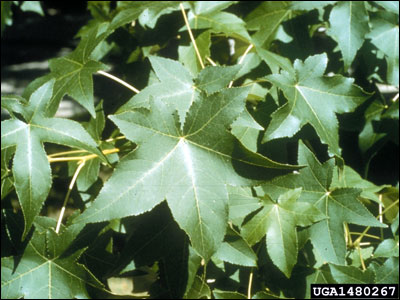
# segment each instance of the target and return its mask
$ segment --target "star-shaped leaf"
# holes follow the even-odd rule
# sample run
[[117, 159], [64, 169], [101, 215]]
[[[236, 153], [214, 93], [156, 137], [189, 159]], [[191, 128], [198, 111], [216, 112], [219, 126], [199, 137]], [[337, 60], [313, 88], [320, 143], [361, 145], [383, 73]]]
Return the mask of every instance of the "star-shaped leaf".
[[317, 249], [325, 261], [332, 262], [336, 264], [345, 264], [346, 246], [343, 225], [344, 222], [367, 226], [385, 227], [387, 226], [376, 220], [364, 205], [357, 199], [362, 191], [361, 189], [353, 188], [343, 188], [331, 187], [333, 169], [334, 165], [333, 158], [321, 165], [312, 152], [300, 141], [299, 146], [298, 163], [309, 166], [299, 171], [299, 173], [286, 175], [271, 181], [263, 185], [264, 192], [273, 197], [291, 189], [302, 187], [303, 191], [298, 200], [313, 204], [328, 217], [328, 218], [310, 226], [310, 235], [312, 243]]
[[303, 126], [308, 123], [313, 126], [323, 143], [328, 144], [330, 153], [339, 156], [341, 152], [339, 147], [338, 138], [338, 122], [335, 114], [353, 111], [354, 109], [366, 99], [367, 94], [360, 88], [353, 84], [353, 79], [343, 77], [338, 75], [330, 77], [323, 75], [327, 65], [327, 56], [325, 53], [308, 57], [304, 63], [297, 59], [294, 63], [295, 76], [291, 75], [287, 72], [282, 70], [280, 74], [267, 75], [267, 79], [282, 90], [288, 100], [289, 101], [273, 113], [271, 122], [263, 138], [263, 142], [278, 138], [292, 136]]
[[298, 246], [296, 226], [308, 226], [324, 218], [323, 214], [311, 204], [297, 201], [301, 193], [301, 187], [287, 192], [279, 196], [278, 201], [275, 202], [270, 199], [264, 199], [264, 207], [242, 227], [241, 235], [252, 245], [259, 241], [262, 237], [266, 236], [267, 251], [275, 265], [289, 278], [292, 270], [297, 261]]
[[[229, 88], [208, 96], [203, 93], [191, 106], [182, 129], [175, 108], [156, 98], [150, 101], [150, 111], [146, 109], [138, 109], [111, 116], [110, 118], [127, 138], [135, 142], [138, 146], [137, 150], [124, 157], [92, 205], [74, 221], [79, 222], [96, 222], [140, 214], [151, 209], [162, 200], [166, 198], [174, 218], [190, 238], [194, 248], [206, 261], [217, 250], [223, 239], [228, 218], [228, 194], [226, 184], [239, 185], [247, 185], [257, 179], [273, 176], [297, 167], [276, 163], [263, 156], [249, 151], [228, 131], [229, 127], [244, 109], [249, 88]], [[253, 179], [246, 178], [253, 175]]]
[[23, 236], [24, 238], [31, 227], [33, 220], [39, 213], [43, 204], [47, 197], [52, 182], [50, 165], [43, 146], [43, 142], [50, 142], [83, 149], [103, 157], [102, 153], [98, 150], [95, 142], [79, 123], [69, 120], [58, 118], [48, 118], [44, 117], [45, 109], [50, 101], [55, 80], [51, 80], [43, 85], [32, 94], [29, 101], [26, 105], [22, 103], [15, 105], [15, 111], [23, 120], [15, 118], [6, 121], [2, 121], [1, 150], [16, 146], [12, 170], [15, 182], [15, 186], [18, 197], [25, 219], [25, 228]]
[[[84, 250], [79, 250], [68, 256], [63, 255], [81, 229], [78, 224], [65, 229], [62, 227], [63, 232], [60, 234], [55, 233], [53, 229], [41, 230], [37, 227], [25, 250], [22, 257], [6, 257], [1, 259], [1, 295], [2, 299], [15, 299], [19, 298], [30, 299], [56, 299], [88, 298], [87, 285], [99, 289], [103, 289], [103, 285], [90, 273], [85, 266], [78, 263], [77, 261]], [[51, 220], [54, 226], [55, 220]]]
[[107, 66], [90, 58], [92, 52], [111, 32], [108, 28], [108, 23], [102, 23], [88, 31], [82, 38], [77, 48], [69, 55], [60, 58], [50, 59], [49, 64], [51, 72], [51, 76], [56, 79], [53, 96], [47, 112], [49, 116], [54, 116], [62, 97], [66, 94], [70, 95], [74, 99], [84, 107], [95, 118], [94, 100], [93, 97], [93, 83], [92, 74], [98, 71], [107, 69]]

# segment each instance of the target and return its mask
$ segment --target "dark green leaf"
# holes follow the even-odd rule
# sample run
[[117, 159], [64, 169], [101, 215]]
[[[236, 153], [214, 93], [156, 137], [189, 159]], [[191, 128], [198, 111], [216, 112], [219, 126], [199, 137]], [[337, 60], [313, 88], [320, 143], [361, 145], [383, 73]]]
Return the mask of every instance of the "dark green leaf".
[[21, 113], [27, 122], [25, 122], [15, 119], [7, 120], [2, 122], [2, 126], [1, 147], [2, 151], [10, 147], [16, 146], [15, 156], [13, 162], [13, 173], [17, 195], [23, 211], [25, 220], [25, 228], [23, 237], [25, 238], [31, 226], [34, 219], [39, 213], [43, 204], [47, 197], [52, 182], [50, 166], [49, 162], [43, 147], [43, 142], [50, 142], [83, 149], [103, 157], [94, 141], [81, 125], [76, 122], [69, 120], [57, 118], [47, 118], [43, 116], [45, 109], [51, 98], [54, 83], [53, 79], [42, 86], [32, 94], [28, 104], [21, 109]]
[[292, 136], [303, 126], [308, 123], [313, 126], [323, 143], [328, 144], [330, 153], [339, 156], [341, 155], [338, 140], [338, 124], [335, 113], [351, 112], [366, 99], [367, 94], [354, 84], [352, 79], [339, 76], [328, 77], [322, 75], [325, 71], [327, 63], [327, 57], [325, 53], [320, 55], [310, 56], [303, 62], [296, 60], [294, 66], [296, 73], [295, 77], [284, 71], [279, 74], [267, 75], [267, 79], [282, 90], [289, 101], [272, 114], [272, 120], [263, 138], [263, 142], [278, 138]]

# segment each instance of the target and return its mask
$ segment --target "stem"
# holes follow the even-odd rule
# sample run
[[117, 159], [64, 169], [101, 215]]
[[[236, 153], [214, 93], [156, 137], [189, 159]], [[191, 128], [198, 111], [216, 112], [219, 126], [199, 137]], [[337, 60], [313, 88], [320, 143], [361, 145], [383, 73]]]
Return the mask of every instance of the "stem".
[[364, 272], [366, 269], [366, 267], [364, 261], [362, 257], [361, 249], [359, 245], [357, 249], [358, 249], [358, 250], [361, 263], [362, 269]]
[[249, 299], [251, 299], [251, 291], [252, 287], [253, 275], [253, 269], [252, 269], [249, 276], [248, 290], [247, 297]]
[[120, 79], [106, 72], [100, 70], [96, 72], [111, 79], [123, 85], [136, 93], [140, 93], [140, 91], [131, 85]]
[[72, 151], [68, 151], [55, 153], [48, 155], [48, 158], [60, 156], [71, 154], [82, 153], [88, 152], [85, 150], [74, 150]]
[[[243, 55], [239, 61], [238, 63], [239, 65], [243, 63], [244, 59], [249, 52], [253, 47], [253, 43], [252, 45], [251, 43], [245, 51]], [[231, 88], [233, 84], [233, 80], [229, 83], [228, 88]]]
[[78, 167], [75, 172], [73, 176], [67, 193], [59, 216], [56, 228], [56, 230], [55, 230], [58, 235], [59, 231], [65, 210], [69, 197], [74, 185], [78, 175], [85, 164], [85, 162], [87, 161], [83, 160], [79, 162], [78, 163]]
[[[62, 157], [49, 157], [48, 155], [48, 159], [50, 163], [54, 162], [71, 161], [77, 160], [80, 161], [85, 161], [98, 157], [98, 155], [94, 154], [89, 154], [91, 155], [81, 156]], [[115, 149], [107, 149], [102, 151], [103, 154], [107, 155], [113, 153], [119, 152], [119, 149], [117, 148], [113, 148]]]
[[195, 49], [196, 54], [199, 60], [200, 64], [203, 70], [205, 68], [204, 64], [203, 64], [201, 56], [196, 44], [195, 40], [190, 27], [189, 24], [184, 8], [182, 3], [180, 3], [180, 7], [182, 12], [185, 23], [188, 30], [189, 34], [190, 37], [192, 42]]
[[206, 59], [210, 62], [212, 66], [217, 66], [217, 65], [211, 58], [207, 56]]
[[[367, 237], [379, 240], [381, 240], [381, 238], [377, 236], [365, 233], [364, 232], [364, 236]], [[350, 232], [351, 235], [361, 235], [361, 233], [357, 232]]]

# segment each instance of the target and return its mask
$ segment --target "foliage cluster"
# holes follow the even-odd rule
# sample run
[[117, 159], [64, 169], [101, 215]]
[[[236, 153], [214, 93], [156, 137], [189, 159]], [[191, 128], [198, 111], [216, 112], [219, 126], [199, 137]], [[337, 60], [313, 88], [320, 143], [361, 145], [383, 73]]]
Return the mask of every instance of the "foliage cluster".
[[[399, 10], [397, 1], [274, 1], [254, 2], [220, 1], [131, 1], [94, 1], [87, 4], [92, 17], [76, 34], [80, 41], [73, 53], [49, 60], [50, 73], [29, 83], [22, 95], [3, 95], [0, 104], [10, 117], [1, 123], [2, 275], [2, 298], [99, 298], [111, 293], [106, 281], [112, 277], [139, 277], [147, 272], [155, 275], [150, 287], [142, 294], [132, 291], [127, 295], [160, 298], [309, 298], [311, 283], [398, 283], [399, 206], [397, 180], [382, 182], [372, 166], [375, 158], [390, 145], [395, 151], [384, 159], [392, 161], [398, 156]], [[47, 203], [51, 201], [53, 180], [68, 180], [59, 221], [46, 216]], [[86, 121], [58, 118], [55, 114], [65, 94], [70, 96], [88, 112]], [[11, 2], [2, 1], [2, 33], [12, 21]], [[100, 84], [118, 88], [98, 94]], [[41, 12], [37, 2], [31, 9]], [[395, 91], [388, 94], [382, 87]], [[66, 206], [70, 212], [63, 217]]]

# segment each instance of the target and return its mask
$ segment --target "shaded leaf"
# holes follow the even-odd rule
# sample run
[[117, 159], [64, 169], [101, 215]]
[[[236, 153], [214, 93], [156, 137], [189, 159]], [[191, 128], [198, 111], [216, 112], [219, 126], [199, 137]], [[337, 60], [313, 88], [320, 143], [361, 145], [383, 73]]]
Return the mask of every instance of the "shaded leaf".
[[[27, 299], [78, 298], [87, 298], [89, 297], [86, 287], [88, 285], [97, 289], [103, 289], [103, 285], [88, 271], [86, 267], [77, 262], [83, 251], [79, 250], [69, 256], [65, 257], [61, 254], [66, 250], [80, 230], [75, 226], [65, 230], [59, 235], [55, 233], [53, 229], [41, 230], [36, 230], [29, 242], [21, 258], [11, 257], [1, 258], [2, 272], [1, 294], [3, 299], [14, 299], [23, 297]], [[52, 219], [52, 225], [55, 226], [55, 221]]]
[[386, 227], [386, 225], [378, 222], [363, 204], [357, 199], [362, 190], [354, 188], [335, 188], [331, 187], [334, 163], [332, 158], [321, 165], [312, 152], [300, 141], [298, 153], [298, 163], [308, 165], [308, 167], [301, 170], [296, 174], [292, 174], [286, 175], [271, 181], [263, 185], [264, 191], [272, 197], [276, 197], [287, 190], [301, 187], [302, 191], [299, 200], [313, 204], [328, 217], [328, 218], [310, 226], [310, 233], [311, 241], [325, 261], [341, 264], [345, 264], [346, 246], [344, 236], [343, 222], [367, 226]]
[[232, 230], [228, 230], [225, 240], [217, 251], [213, 256], [214, 258], [234, 264], [243, 266], [256, 267], [257, 265], [257, 257], [253, 250], [241, 236]]
[[282, 90], [289, 101], [272, 114], [272, 119], [270, 124], [266, 131], [263, 142], [282, 137], [291, 137], [303, 126], [308, 123], [312, 125], [323, 143], [328, 144], [329, 152], [340, 157], [340, 150], [338, 140], [338, 122], [336, 117], [336, 113], [343, 113], [352, 111], [366, 99], [367, 94], [360, 88], [353, 84], [354, 80], [337, 75], [332, 77], [323, 76], [327, 63], [327, 54], [319, 54], [307, 58], [304, 63], [299, 60], [294, 61], [294, 68], [296, 72], [295, 77], [284, 71], [279, 74], [268, 75], [267, 79]]
[[350, 266], [344, 266], [332, 264], [329, 264], [333, 277], [337, 283], [356, 284], [366, 284], [375, 282], [375, 274], [372, 270], [368, 269], [364, 271], [356, 267]]
[[273, 262], [287, 277], [290, 277], [292, 269], [297, 262], [298, 246], [296, 226], [307, 226], [324, 218], [324, 216], [314, 207], [308, 203], [296, 201], [301, 193], [301, 188], [297, 189], [291, 190], [279, 196], [277, 203], [268, 199], [264, 199], [264, 207], [242, 227], [241, 235], [252, 245], [259, 241], [262, 237], [266, 235], [267, 251]]
[[23, 238], [25, 238], [31, 226], [34, 219], [39, 213], [43, 204], [47, 197], [52, 182], [50, 166], [49, 162], [43, 147], [43, 142], [50, 142], [83, 149], [103, 157], [102, 153], [98, 150], [95, 142], [79, 123], [69, 120], [58, 118], [47, 118], [43, 116], [46, 107], [51, 98], [54, 84], [53, 79], [42, 86], [32, 94], [27, 105], [19, 108], [26, 122], [16, 119], [7, 120], [2, 122], [1, 149], [4, 150], [11, 147], [16, 146], [12, 169], [15, 182], [15, 186], [18, 197], [25, 219], [25, 228]]
[[329, 20], [330, 22], [330, 29], [326, 32], [337, 41], [343, 57], [345, 70], [348, 70], [357, 52], [361, 47], [364, 41], [364, 36], [369, 32], [368, 19], [368, 14], [365, 7], [365, 3], [361, 1], [338, 1], [333, 8], [330, 14]]
[[90, 56], [94, 50], [111, 32], [108, 28], [108, 23], [102, 23], [94, 27], [83, 36], [77, 48], [70, 54], [64, 57], [51, 59], [49, 65], [51, 72], [51, 76], [56, 79], [54, 87], [54, 92], [52, 99], [47, 108], [47, 116], [53, 116], [55, 113], [62, 98], [65, 94], [69, 95], [86, 109], [87, 109], [92, 116], [95, 117], [94, 101], [93, 96], [93, 83], [92, 74], [100, 70], [106, 70], [108, 67], [100, 62], [91, 59]]

